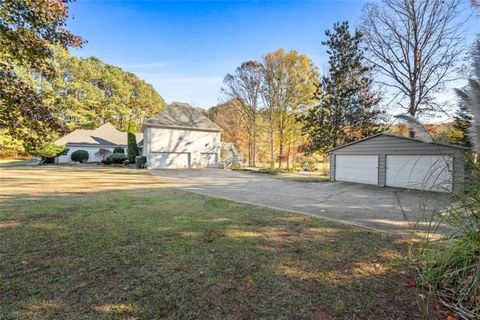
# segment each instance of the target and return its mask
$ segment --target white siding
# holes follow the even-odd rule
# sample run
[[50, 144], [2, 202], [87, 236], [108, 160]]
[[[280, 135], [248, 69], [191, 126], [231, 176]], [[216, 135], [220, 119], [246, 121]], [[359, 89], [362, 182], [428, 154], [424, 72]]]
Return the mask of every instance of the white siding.
[[113, 152], [114, 147], [88, 146], [66, 146], [70, 149], [69, 150], [67, 155], [62, 155], [58, 157], [58, 163], [72, 163], [71, 156], [72, 153], [77, 150], [83, 150], [88, 152], [89, 153], [89, 157], [88, 162], [100, 162], [103, 158], [103, 156], [99, 156], [95, 155], [100, 149], [106, 149], [110, 151], [111, 152]]
[[[145, 147], [144, 151], [147, 158], [147, 166], [150, 168], [176, 168], [178, 164], [172, 162], [170, 166], [168, 161], [159, 161], [161, 158], [168, 159], [178, 158], [178, 154], [189, 153], [190, 157], [189, 165], [194, 167], [205, 166], [205, 154], [210, 154], [208, 158], [208, 166], [219, 166], [220, 150], [221, 145], [220, 138], [220, 132], [214, 132], [194, 130], [147, 127], [145, 131], [144, 142]], [[159, 158], [158, 154], [164, 154], [163, 156]], [[172, 153], [167, 157], [165, 154]], [[181, 160], [182, 164], [185, 161]]]

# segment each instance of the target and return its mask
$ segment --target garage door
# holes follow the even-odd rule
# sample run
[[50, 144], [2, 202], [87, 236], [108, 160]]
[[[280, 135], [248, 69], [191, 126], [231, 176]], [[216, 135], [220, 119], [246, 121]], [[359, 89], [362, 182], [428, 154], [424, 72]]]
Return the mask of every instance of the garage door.
[[201, 162], [202, 166], [207, 167], [214, 167], [218, 166], [218, 154], [216, 153], [201, 153]]
[[335, 180], [340, 181], [353, 182], [378, 185], [378, 155], [335, 155]]
[[386, 186], [435, 191], [452, 192], [452, 167], [453, 161], [452, 156], [430, 155], [387, 155], [386, 160]]
[[154, 152], [151, 154], [149, 167], [154, 169], [177, 168], [190, 168], [190, 153], [161, 152]]

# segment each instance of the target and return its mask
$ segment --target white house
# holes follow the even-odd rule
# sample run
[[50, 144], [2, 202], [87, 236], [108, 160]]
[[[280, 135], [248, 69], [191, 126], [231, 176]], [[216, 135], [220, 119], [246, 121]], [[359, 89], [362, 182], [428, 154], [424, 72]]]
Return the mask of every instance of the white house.
[[[75, 150], [86, 150], [89, 154], [88, 162], [100, 162], [106, 154], [112, 153], [115, 147], [120, 147], [124, 148], [126, 153], [127, 143], [127, 133], [117, 130], [114, 126], [109, 123], [107, 123], [94, 130], [90, 130], [78, 129], [55, 141], [55, 144], [60, 145], [64, 145], [70, 149], [66, 155], [57, 156], [56, 163], [68, 163], [72, 162], [71, 155]], [[143, 139], [143, 133], [137, 133], [136, 135], [137, 143], [141, 143]]]
[[205, 115], [203, 111], [196, 109], [185, 103], [173, 102], [162, 111], [145, 123], [144, 128], [143, 153], [147, 158], [147, 167], [152, 169], [175, 168], [208, 167], [218, 167], [220, 163], [221, 135], [222, 130]]

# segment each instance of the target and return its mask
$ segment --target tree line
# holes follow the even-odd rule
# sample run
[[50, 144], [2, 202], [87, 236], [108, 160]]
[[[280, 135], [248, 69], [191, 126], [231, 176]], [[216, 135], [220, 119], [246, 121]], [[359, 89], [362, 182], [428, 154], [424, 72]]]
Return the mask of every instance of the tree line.
[[[402, 113], [414, 118], [435, 116], [441, 113], [451, 115], [451, 106], [437, 99], [438, 94], [445, 91], [448, 83], [458, 79], [458, 67], [465, 50], [463, 34], [464, 19], [460, 16], [462, 5], [459, 0], [434, 0], [424, 1], [402, 0], [384, 0], [374, 3], [369, 3], [364, 7], [361, 24], [353, 31], [347, 22], [335, 23], [332, 29], [325, 32], [327, 40], [321, 43], [326, 47], [328, 56], [328, 69], [323, 76], [308, 57], [294, 50], [287, 52], [282, 49], [267, 54], [257, 60], [243, 62], [233, 73], [225, 76], [222, 89], [224, 101], [210, 110], [210, 115], [224, 130], [224, 139], [235, 143], [237, 147], [247, 157], [249, 166], [268, 164], [272, 168], [292, 168], [307, 155], [325, 155], [329, 149], [385, 130], [398, 130], [398, 125], [393, 126], [388, 123], [388, 114]], [[438, 134], [450, 142], [465, 144], [470, 115], [460, 104], [452, 129]], [[406, 131], [407, 135], [414, 136], [414, 131]]]
[[350, 31], [348, 22], [334, 24], [333, 30], [326, 30], [327, 41], [322, 43], [328, 47], [329, 61], [329, 72], [321, 78], [317, 68], [308, 57], [293, 50], [288, 52], [282, 49], [267, 54], [257, 61], [245, 61], [233, 73], [225, 76], [222, 91], [227, 101], [214, 107], [210, 111], [211, 116], [224, 130], [224, 138], [235, 143], [246, 154], [249, 166], [257, 166], [257, 161], [274, 167], [291, 169], [295, 166], [300, 155], [326, 151], [341, 144], [378, 131], [380, 127], [378, 121], [383, 113], [379, 107], [379, 97], [372, 87], [371, 69], [367, 64], [360, 44], [362, 37], [360, 30]]
[[110, 121], [117, 129], [127, 131], [130, 122], [140, 124], [164, 107], [165, 102], [152, 86], [131, 73], [106, 63], [95, 57], [79, 58], [68, 52], [67, 47], [81, 47], [86, 41], [64, 29], [68, 15], [68, 1], [57, 0], [47, 1], [15, 0], [4, 0], [0, 8], [0, 154], [4, 156], [24, 150], [30, 152], [55, 139], [62, 135], [78, 128], [92, 129]]

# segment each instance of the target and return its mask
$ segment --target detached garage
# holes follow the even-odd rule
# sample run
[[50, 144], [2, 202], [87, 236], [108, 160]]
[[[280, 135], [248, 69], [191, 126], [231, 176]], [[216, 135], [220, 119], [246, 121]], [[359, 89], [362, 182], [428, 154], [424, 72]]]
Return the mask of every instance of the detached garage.
[[380, 133], [355, 142], [343, 145], [334, 149], [330, 150], [330, 177], [332, 181], [341, 181], [361, 183], [375, 185], [382, 187], [386, 186], [433, 191], [445, 192], [462, 191], [464, 181], [464, 156], [466, 149], [461, 147], [438, 143], [428, 143], [415, 139]]

